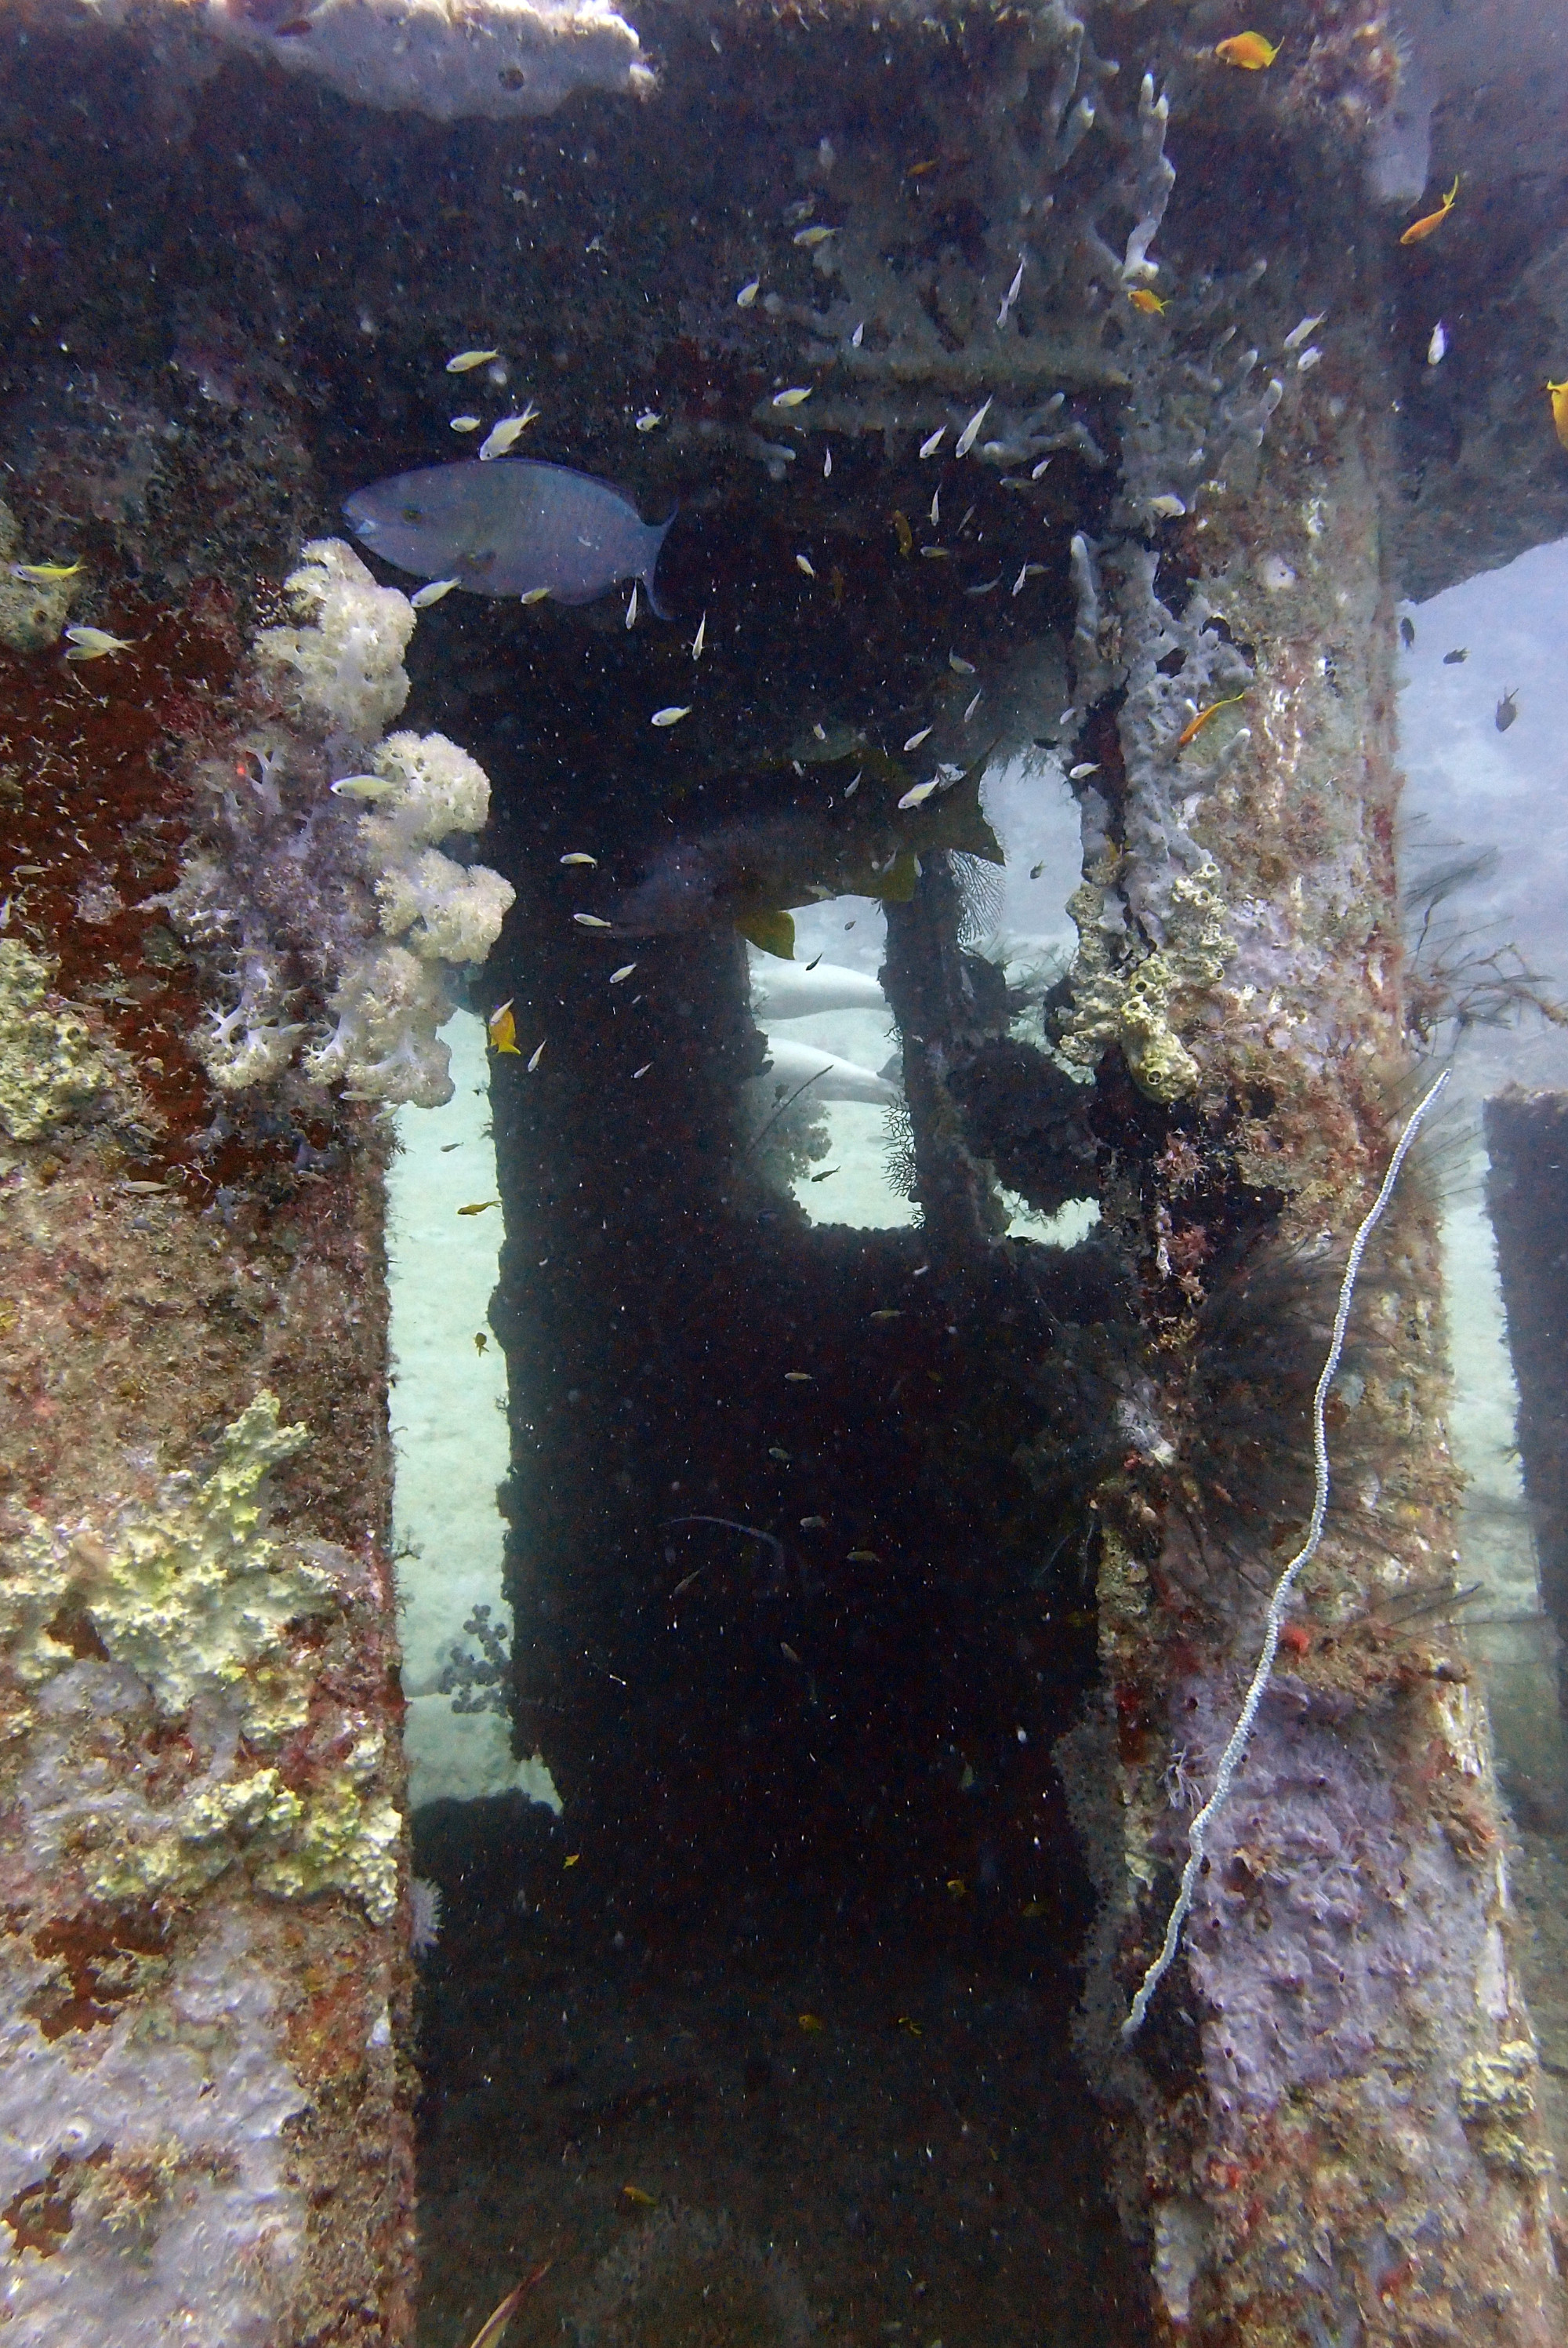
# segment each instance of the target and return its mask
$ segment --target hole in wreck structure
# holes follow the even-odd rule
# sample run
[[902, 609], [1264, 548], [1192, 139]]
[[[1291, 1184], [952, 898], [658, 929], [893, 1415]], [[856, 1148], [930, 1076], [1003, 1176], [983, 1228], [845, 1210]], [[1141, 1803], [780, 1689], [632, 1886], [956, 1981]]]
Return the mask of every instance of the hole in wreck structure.
[[[1090, 1900], [1051, 1751], [1094, 1680], [1093, 1524], [1083, 1504], [1130, 1341], [1122, 1268], [1093, 1234], [1089, 1092], [1046, 1048], [1079, 825], [1061, 767], [1034, 743], [1066, 705], [1067, 508], [1029, 608], [1009, 593], [1028, 545], [1013, 493], [980, 474], [954, 515], [976, 539], [966, 570], [1006, 583], [958, 613], [887, 522], [912, 469], [835, 437], [832, 484], [796, 505], [753, 469], [671, 541], [658, 583], [675, 620], [624, 626], [625, 595], [529, 630], [482, 617], [415, 666], [418, 717], [473, 741], [497, 791], [485, 851], [519, 895], [473, 999], [480, 1017], [509, 1004], [517, 1050], [491, 1056], [488, 1099], [506, 1230], [488, 1321], [508, 1375], [505, 1608], [460, 1641], [458, 1702], [497, 1697], [490, 1623], [516, 1623], [507, 1694], [518, 1750], [548, 1765], [524, 1790], [418, 1809], [415, 1864], [442, 1890], [442, 1936], [423, 1966], [423, 2207], [431, 2338], [464, 2340], [521, 2258], [569, 2257], [557, 2311], [587, 2334], [745, 2338], [842, 2328], [987, 2335], [1107, 2322], [1134, 2337], [1142, 2297], [1102, 2185], [1106, 2155], [1070, 2049]], [[1030, 664], [980, 789], [963, 715], [998, 644]], [[942, 748], [955, 780], [930, 824], [886, 810]], [[796, 907], [793, 962], [749, 947], [732, 917]], [[737, 843], [710, 905], [673, 860], [691, 839]], [[650, 878], [672, 899], [668, 935], [628, 934], [620, 907]], [[913, 840], [885, 904], [863, 893]], [[691, 698], [692, 716], [656, 733], [650, 712]], [[936, 718], [924, 762], [900, 746]], [[912, 474], [929, 509], [941, 472]], [[942, 825], [984, 853], [945, 851]]]

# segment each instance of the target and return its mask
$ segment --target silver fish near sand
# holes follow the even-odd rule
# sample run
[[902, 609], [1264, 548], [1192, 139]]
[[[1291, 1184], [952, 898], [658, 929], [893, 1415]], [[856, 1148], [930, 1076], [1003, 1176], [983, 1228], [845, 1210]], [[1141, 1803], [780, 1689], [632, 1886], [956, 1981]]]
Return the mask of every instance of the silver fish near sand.
[[501, 458], [484, 463], [460, 461], [392, 476], [354, 492], [343, 506], [355, 538], [395, 568], [430, 580], [451, 578], [463, 590], [498, 598], [549, 597], [569, 606], [589, 602], [626, 579], [641, 581], [654, 613], [668, 618], [654, 592], [654, 572], [671, 519], [660, 526], [643, 524], [632, 501], [615, 487], [563, 467], [531, 460]]
[[813, 1097], [821, 1100], [866, 1101], [890, 1106], [901, 1097], [897, 1087], [872, 1070], [819, 1047], [768, 1034], [768, 1057], [761, 1077], [755, 1080], [789, 1092], [809, 1086]]
[[769, 1022], [850, 1008], [865, 1008], [885, 1013], [887, 1007], [885, 994], [876, 978], [870, 973], [823, 961], [807, 966], [760, 955], [751, 967], [753, 1011]]

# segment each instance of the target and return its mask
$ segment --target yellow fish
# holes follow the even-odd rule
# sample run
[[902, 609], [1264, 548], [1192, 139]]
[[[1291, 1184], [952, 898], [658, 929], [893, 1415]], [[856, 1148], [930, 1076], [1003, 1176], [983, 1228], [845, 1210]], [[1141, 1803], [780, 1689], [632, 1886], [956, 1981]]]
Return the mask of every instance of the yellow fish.
[[1399, 239], [1400, 246], [1409, 246], [1425, 240], [1440, 225], [1453, 207], [1460, 183], [1460, 178], [1457, 174], [1450, 188], [1441, 199], [1438, 210], [1414, 221], [1402, 233]]
[[1220, 709], [1241, 701], [1245, 697], [1244, 693], [1219, 700], [1196, 714], [1181, 731], [1174, 745], [1178, 750], [1187, 746]]
[[800, 2028], [809, 2034], [821, 2034], [825, 2026], [821, 2018], [812, 2013], [803, 2013], [797, 2018]]
[[476, 1216], [500, 1203], [498, 1199], [467, 1204], [460, 1207], [456, 1210], [460, 1217], [471, 1217]]
[[490, 1014], [487, 1024], [490, 1045], [497, 1053], [520, 1055], [516, 1037], [516, 1025], [512, 999], [508, 999]]
[[1279, 45], [1269, 42], [1266, 36], [1255, 31], [1246, 31], [1219, 41], [1214, 53], [1222, 61], [1235, 67], [1254, 72], [1264, 69], [1272, 65], [1279, 52]]
[[1557, 438], [1563, 448], [1568, 449], [1568, 379], [1555, 384], [1549, 382], [1544, 386], [1551, 397], [1553, 418]]
[[651, 2208], [657, 2206], [657, 2198], [636, 2185], [627, 2184], [621, 2188], [623, 2197], [638, 2206]]
[[29, 583], [43, 584], [56, 583], [77, 575], [83, 568], [82, 562], [77, 561], [68, 564], [16, 562], [10, 565], [11, 576]]
[[891, 518], [897, 540], [900, 555], [906, 557], [911, 552], [913, 545], [913, 535], [907, 518], [900, 511], [896, 510]]
[[1167, 306], [1166, 302], [1147, 288], [1139, 287], [1128, 290], [1128, 298], [1132, 306], [1146, 315], [1163, 314]]
[[66, 654], [67, 660], [77, 662], [91, 661], [130, 649], [132, 640], [120, 639], [98, 628], [87, 625], [77, 625], [67, 628], [64, 633], [69, 646]]

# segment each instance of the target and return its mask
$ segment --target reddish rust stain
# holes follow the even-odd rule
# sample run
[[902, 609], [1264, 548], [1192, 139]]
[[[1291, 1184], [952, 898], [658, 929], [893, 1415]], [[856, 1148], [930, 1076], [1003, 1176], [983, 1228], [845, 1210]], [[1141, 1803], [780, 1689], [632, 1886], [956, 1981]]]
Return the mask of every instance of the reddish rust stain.
[[118, 2005], [138, 1986], [139, 1968], [124, 1964], [125, 1958], [160, 1956], [165, 1946], [162, 1930], [151, 1916], [131, 1912], [105, 1914], [89, 1911], [45, 1923], [33, 1936], [33, 1951], [41, 1961], [56, 1962], [67, 1973], [70, 1993], [63, 1996], [56, 1987], [41, 1988], [26, 2004], [46, 2039], [53, 2041], [73, 2029], [86, 2030], [113, 2022]]
[[189, 1044], [203, 1012], [190, 964], [149, 899], [174, 885], [190, 827], [184, 778], [192, 756], [210, 747], [235, 716], [230, 700], [241, 651], [229, 596], [210, 582], [195, 589], [183, 610], [172, 613], [117, 598], [117, 631], [133, 639], [131, 650], [103, 661], [74, 665], [54, 654], [19, 655], [0, 647], [0, 891], [12, 898], [9, 930], [56, 960], [60, 994], [90, 1006], [113, 1041], [134, 1057], [141, 1084], [167, 1125], [159, 1152], [169, 1164], [184, 1140], [211, 1120], [211, 1097], [204, 1071]]
[[65, 2155], [57, 2156], [46, 2177], [20, 2189], [0, 2213], [13, 2231], [17, 2250], [29, 2249], [47, 2257], [58, 2253], [73, 2224], [74, 2183], [67, 2183], [72, 2168], [98, 2164], [108, 2157], [107, 2147], [77, 2164]]

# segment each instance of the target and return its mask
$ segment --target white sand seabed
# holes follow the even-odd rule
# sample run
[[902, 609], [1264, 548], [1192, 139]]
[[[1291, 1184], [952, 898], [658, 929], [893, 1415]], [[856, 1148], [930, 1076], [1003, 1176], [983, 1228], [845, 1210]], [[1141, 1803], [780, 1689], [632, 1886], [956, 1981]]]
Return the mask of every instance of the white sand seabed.
[[503, 1525], [494, 1497], [508, 1466], [505, 1359], [487, 1323], [501, 1231], [499, 1204], [469, 1217], [460, 1208], [497, 1198], [484, 1029], [477, 1017], [459, 1012], [442, 1031], [451, 1050], [455, 1098], [442, 1109], [404, 1108], [395, 1115], [400, 1148], [390, 1169], [388, 1210], [393, 1371], [391, 1415], [395, 1459], [394, 1538], [408, 1714], [405, 1737], [413, 1807], [444, 1797], [468, 1798], [516, 1789], [559, 1808], [544, 1761], [512, 1757], [508, 1720], [495, 1712], [456, 1715], [437, 1684], [454, 1644], [476, 1650], [461, 1627], [477, 1604], [487, 1604], [503, 1638], [511, 1634], [501, 1583]]

